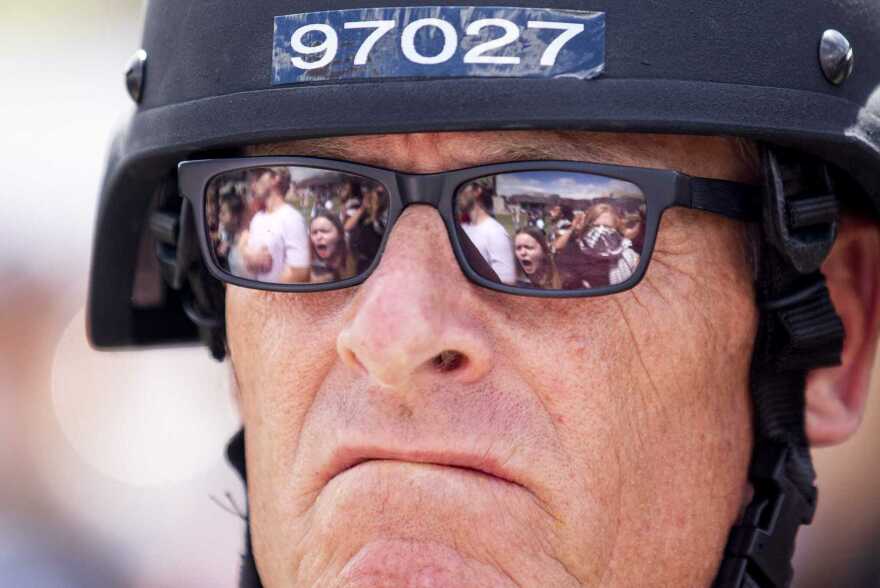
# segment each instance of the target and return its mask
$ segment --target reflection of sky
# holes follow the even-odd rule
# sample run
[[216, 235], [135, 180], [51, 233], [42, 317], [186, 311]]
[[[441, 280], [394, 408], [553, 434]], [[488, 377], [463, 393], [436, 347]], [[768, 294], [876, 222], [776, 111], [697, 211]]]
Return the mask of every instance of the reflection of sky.
[[637, 186], [629, 182], [611, 178], [576, 172], [546, 171], [531, 171], [512, 174], [504, 174], [497, 176], [496, 182], [497, 192], [501, 195], [507, 197], [519, 194], [542, 195], [557, 195], [563, 198], [589, 200], [605, 196], [632, 196], [641, 197], [642, 193]]
[[289, 168], [292, 181], [298, 184], [307, 180], [320, 179], [325, 176], [328, 177], [335, 177], [339, 174], [322, 170], [310, 168], [296, 167], [291, 167]]

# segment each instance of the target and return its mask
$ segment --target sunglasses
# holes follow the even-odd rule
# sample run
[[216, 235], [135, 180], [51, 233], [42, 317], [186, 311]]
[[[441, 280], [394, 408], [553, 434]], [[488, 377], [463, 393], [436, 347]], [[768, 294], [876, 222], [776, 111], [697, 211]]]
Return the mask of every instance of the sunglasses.
[[761, 188], [747, 184], [688, 176], [676, 171], [567, 161], [537, 161], [496, 164], [431, 174], [406, 174], [387, 169], [328, 159], [299, 157], [255, 157], [180, 162], [178, 169], [179, 190], [192, 207], [203, 258], [210, 273], [221, 281], [242, 287], [281, 292], [311, 292], [347, 288], [364, 282], [379, 264], [388, 236], [406, 205], [423, 203], [439, 210], [457, 260], [467, 278], [480, 286], [510, 294], [545, 297], [580, 297], [609, 295], [638, 285], [648, 267], [663, 212], [673, 205], [715, 213], [735, 220], [752, 221], [758, 217]]

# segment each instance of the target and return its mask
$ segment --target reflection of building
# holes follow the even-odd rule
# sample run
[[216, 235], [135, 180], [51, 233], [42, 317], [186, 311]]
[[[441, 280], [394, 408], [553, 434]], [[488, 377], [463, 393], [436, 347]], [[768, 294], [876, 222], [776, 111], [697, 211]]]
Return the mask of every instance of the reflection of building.
[[605, 203], [610, 203], [618, 208], [629, 211], [635, 211], [644, 205], [645, 199], [641, 192], [618, 193], [605, 191], [598, 191], [591, 194], [577, 197], [563, 197], [558, 194], [552, 194], [537, 192], [519, 193], [504, 198], [508, 205], [518, 205], [524, 208], [539, 206], [547, 208], [557, 205], [567, 206], [575, 210], [585, 210], [596, 204]]
[[507, 212], [509, 209], [507, 203], [503, 197], [497, 194], [493, 195], [493, 211], [496, 212], [503, 211]]
[[351, 181], [351, 176], [337, 172], [322, 171], [321, 172], [296, 182], [297, 190], [308, 190], [317, 195], [328, 194], [332, 194], [338, 186], [342, 185]]
[[570, 208], [574, 211], [585, 211], [596, 205], [606, 203], [611, 204], [620, 214], [639, 214], [644, 216], [645, 210], [645, 200], [643, 194], [635, 188], [631, 191], [619, 191], [597, 190], [587, 194], [575, 196], [561, 196], [555, 193], [548, 193], [536, 191], [530, 192], [524, 192], [502, 197], [504, 202], [503, 209], [510, 211], [516, 226], [531, 225], [537, 224], [538, 219], [542, 219], [550, 208], [557, 205]]
[[292, 203], [310, 218], [314, 217], [316, 208], [323, 208], [337, 213], [335, 201], [339, 187], [351, 182], [351, 176], [338, 172], [320, 171], [312, 175], [295, 181], [295, 189], [296, 199]]
[[527, 193], [520, 193], [505, 197], [505, 199], [509, 204], [520, 205], [535, 205], [548, 206], [560, 203], [560, 196], [557, 194], [551, 194], [539, 192], [529, 192]]

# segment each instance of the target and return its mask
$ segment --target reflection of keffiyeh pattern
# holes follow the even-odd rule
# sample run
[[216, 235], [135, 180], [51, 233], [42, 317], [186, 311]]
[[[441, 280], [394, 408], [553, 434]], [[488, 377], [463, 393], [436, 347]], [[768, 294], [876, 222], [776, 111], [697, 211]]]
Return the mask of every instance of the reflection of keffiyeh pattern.
[[616, 229], [600, 225], [591, 228], [579, 241], [579, 245], [582, 253], [586, 255], [607, 258], [612, 258], [619, 257], [623, 252], [626, 247], [622, 236]]
[[624, 243], [625, 247], [615, 267], [612, 268], [609, 274], [609, 280], [610, 284], [619, 284], [625, 282], [632, 276], [639, 264], [640, 258], [639, 254], [631, 248], [630, 240], [624, 239]]

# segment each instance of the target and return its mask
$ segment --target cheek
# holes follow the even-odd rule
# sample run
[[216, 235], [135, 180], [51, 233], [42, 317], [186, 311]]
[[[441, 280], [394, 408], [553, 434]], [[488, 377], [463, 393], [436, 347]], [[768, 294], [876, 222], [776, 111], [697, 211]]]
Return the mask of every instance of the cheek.
[[[623, 459], [634, 464], [640, 475], [631, 481], [628, 494], [633, 509], [653, 502], [655, 517], [627, 521], [634, 531], [668, 537], [664, 549], [677, 552], [677, 561], [688, 563], [695, 584], [698, 572], [710, 577], [718, 561], [730, 527], [743, 500], [752, 439], [748, 374], [757, 321], [750, 269], [743, 254], [743, 232], [730, 223], [720, 223], [700, 232], [702, 237], [682, 239], [683, 249], [655, 256], [643, 284], [619, 300], [618, 330], [626, 348], [625, 380], [633, 385], [625, 406], [626, 421], [620, 426], [630, 434]], [[625, 557], [635, 557], [642, 546], [631, 544]]]
[[282, 500], [287, 481], [273, 478], [289, 471], [298, 443], [300, 429], [313, 401], [316, 390], [336, 361], [336, 339], [341, 312], [351, 295], [351, 291], [323, 292], [321, 296], [261, 292], [230, 286], [227, 290], [227, 331], [230, 353], [239, 387], [242, 420], [247, 434], [248, 466], [249, 492], [278, 493], [275, 497], [258, 497], [257, 502]]
[[323, 292], [320, 296], [262, 292], [229, 286], [227, 290], [227, 329], [231, 358], [234, 364], [242, 395], [245, 424], [249, 418], [259, 418], [277, 414], [278, 408], [301, 405], [309, 401], [316, 385], [336, 360], [335, 347], [340, 315], [352, 291]]
[[646, 552], [663, 554], [657, 561], [677, 562], [666, 572], [681, 585], [707, 584], [718, 561], [728, 532], [742, 502], [751, 447], [751, 430], [748, 373], [756, 326], [750, 271], [741, 252], [742, 233], [727, 226], [706, 232], [705, 244], [692, 242], [685, 253], [659, 255], [642, 284], [627, 293], [594, 299], [542, 301], [540, 310], [525, 310], [526, 302], [507, 303], [507, 329], [497, 339], [517, 371], [541, 397], [571, 463], [577, 464], [577, 477], [567, 481], [572, 495], [592, 495], [613, 521], [614, 550], [610, 560], [614, 586], [643, 585], [652, 572], [631, 564], [643, 560]]

